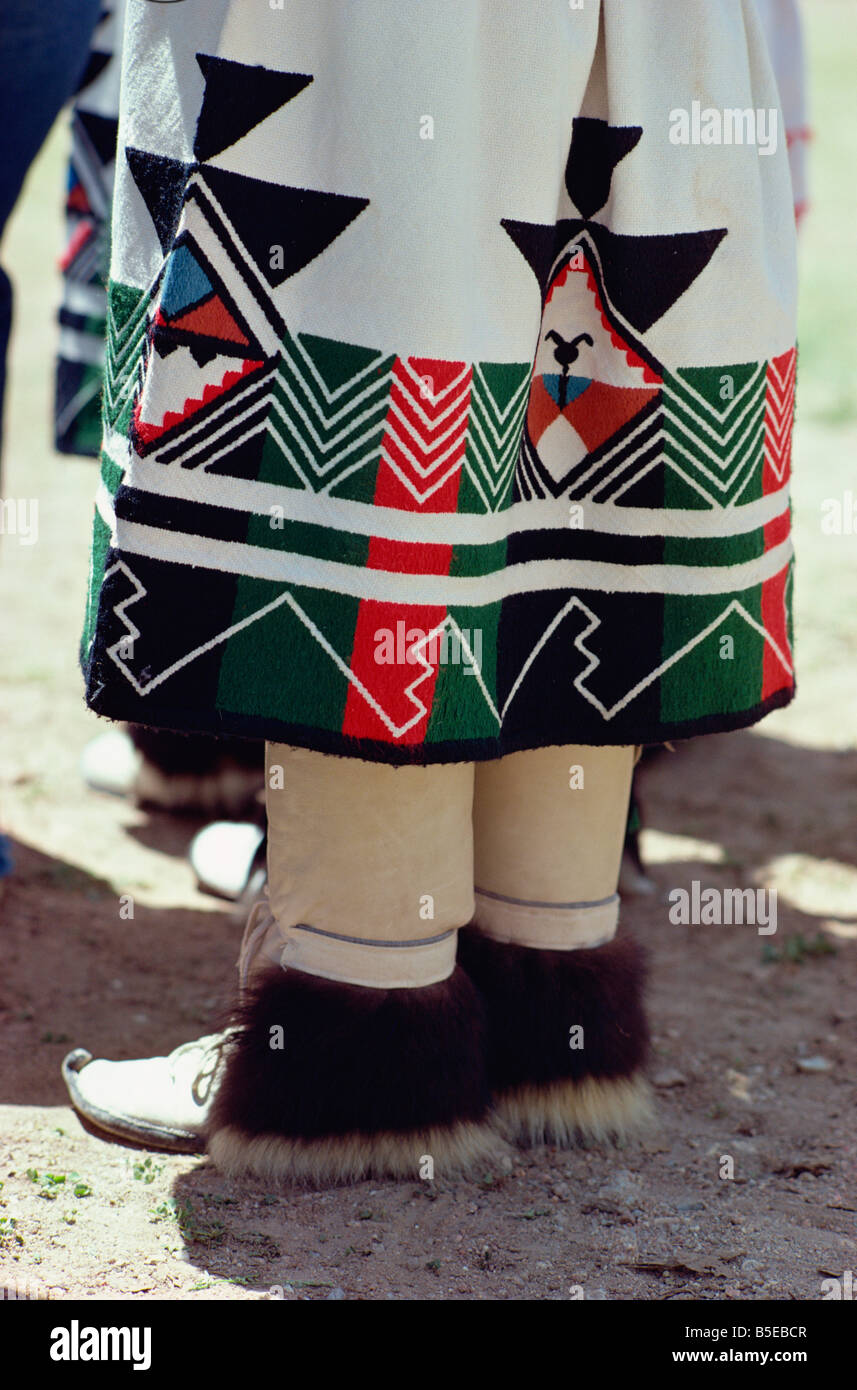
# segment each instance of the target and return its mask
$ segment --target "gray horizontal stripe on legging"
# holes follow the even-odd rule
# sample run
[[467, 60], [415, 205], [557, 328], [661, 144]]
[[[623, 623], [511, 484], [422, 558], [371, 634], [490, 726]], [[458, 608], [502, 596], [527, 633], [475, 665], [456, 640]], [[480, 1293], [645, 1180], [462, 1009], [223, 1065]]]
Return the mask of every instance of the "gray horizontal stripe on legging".
[[304, 923], [296, 923], [283, 930], [301, 930], [347, 943], [378, 947], [398, 948], [405, 947], [415, 947], [438, 943], [448, 938], [454, 934], [456, 928], [451, 928], [434, 936], [419, 939], [402, 941], [394, 940], [379, 940], [353, 937], [320, 929]]
[[570, 902], [566, 903], [546, 902], [535, 900], [522, 900], [475, 887], [474, 892], [487, 898], [517, 906], [528, 907], [559, 909], [584, 909], [601, 907], [619, 900], [618, 892], [599, 900], [584, 902]]

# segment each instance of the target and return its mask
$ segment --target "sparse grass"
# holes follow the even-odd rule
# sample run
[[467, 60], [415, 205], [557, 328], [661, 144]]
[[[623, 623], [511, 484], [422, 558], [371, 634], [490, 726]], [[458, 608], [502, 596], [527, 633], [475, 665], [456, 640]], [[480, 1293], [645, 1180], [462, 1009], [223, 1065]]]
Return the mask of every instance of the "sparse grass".
[[225, 1239], [227, 1233], [221, 1221], [201, 1218], [189, 1200], [181, 1201], [170, 1198], [150, 1210], [150, 1220], [156, 1223], [162, 1221], [175, 1221], [182, 1237], [187, 1243], [210, 1245], [219, 1243]]
[[24, 1245], [24, 1239], [17, 1230], [17, 1221], [14, 1217], [0, 1216], [0, 1249], [10, 1250]]
[[808, 959], [838, 954], [836, 946], [819, 932], [810, 941], [800, 933], [788, 935], [780, 948], [769, 942], [764, 943], [761, 953], [762, 963], [789, 963], [801, 965]]
[[34, 1168], [29, 1168], [26, 1173], [30, 1181], [40, 1187], [39, 1197], [49, 1200], [56, 1200], [61, 1190], [71, 1190], [74, 1196], [81, 1199], [91, 1196], [93, 1191], [92, 1187], [75, 1172], [69, 1174], [46, 1172], [41, 1174]]

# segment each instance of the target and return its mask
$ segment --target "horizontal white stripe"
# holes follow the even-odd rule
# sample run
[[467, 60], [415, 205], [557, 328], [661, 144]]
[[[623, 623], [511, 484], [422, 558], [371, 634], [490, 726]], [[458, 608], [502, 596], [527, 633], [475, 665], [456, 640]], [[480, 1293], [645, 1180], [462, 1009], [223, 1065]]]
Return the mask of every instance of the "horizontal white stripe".
[[[499, 512], [479, 514], [408, 512], [272, 484], [225, 477], [132, 458], [125, 480], [126, 484], [145, 492], [261, 515], [323, 526], [338, 531], [425, 544], [478, 545], [498, 542], [519, 531], [561, 530], [570, 516], [568, 499], [544, 499], [518, 502]], [[789, 507], [789, 485], [746, 505], [683, 510], [625, 507], [613, 503], [582, 500], [583, 530], [606, 534], [703, 539], [747, 534], [771, 522]], [[124, 437], [116, 435], [104, 445], [118, 466], [125, 466]]]
[[629, 565], [592, 561], [548, 560], [522, 563], [482, 576], [408, 574], [368, 569], [292, 553], [280, 553], [239, 542], [216, 540], [120, 520], [116, 524], [116, 542], [121, 552], [282, 583], [326, 590], [363, 598], [404, 604], [484, 606], [515, 594], [559, 590], [700, 595], [743, 591], [779, 573], [792, 557], [793, 549], [790, 538], [757, 559], [731, 566]]
[[103, 288], [70, 280], [66, 280], [63, 294], [63, 308], [75, 313], [96, 317], [102, 317], [106, 319], [107, 307], [107, 295]]
[[61, 330], [59, 337], [58, 356], [67, 361], [83, 362], [90, 365], [102, 366], [105, 358], [105, 343], [101, 337], [65, 327]]

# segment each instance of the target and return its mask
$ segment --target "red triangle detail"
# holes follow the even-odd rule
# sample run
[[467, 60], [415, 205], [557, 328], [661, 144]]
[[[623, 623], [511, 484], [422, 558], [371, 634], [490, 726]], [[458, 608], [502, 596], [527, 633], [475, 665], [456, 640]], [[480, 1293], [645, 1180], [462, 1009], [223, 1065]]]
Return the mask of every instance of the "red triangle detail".
[[237, 343], [243, 346], [249, 346], [249, 340], [219, 296], [215, 296], [194, 307], [177, 318], [170, 320], [170, 327], [204, 336]]

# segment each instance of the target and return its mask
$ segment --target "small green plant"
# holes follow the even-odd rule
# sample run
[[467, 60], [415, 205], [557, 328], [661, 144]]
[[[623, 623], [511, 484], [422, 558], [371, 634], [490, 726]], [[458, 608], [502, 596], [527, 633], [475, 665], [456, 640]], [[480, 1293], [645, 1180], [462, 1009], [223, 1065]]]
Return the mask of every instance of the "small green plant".
[[32, 1182], [40, 1186], [39, 1197], [48, 1200], [56, 1200], [59, 1194], [56, 1189], [64, 1186], [66, 1182], [66, 1175], [47, 1172], [40, 1175], [36, 1169], [27, 1169], [27, 1176]]
[[163, 1170], [163, 1164], [155, 1164], [150, 1155], [144, 1160], [133, 1164], [133, 1176], [135, 1180], [141, 1181], [148, 1185], [154, 1182]]
[[16, 1246], [20, 1247], [24, 1245], [24, 1239], [17, 1230], [17, 1221], [14, 1217], [1, 1216], [0, 1221], [0, 1249], [10, 1249]]

